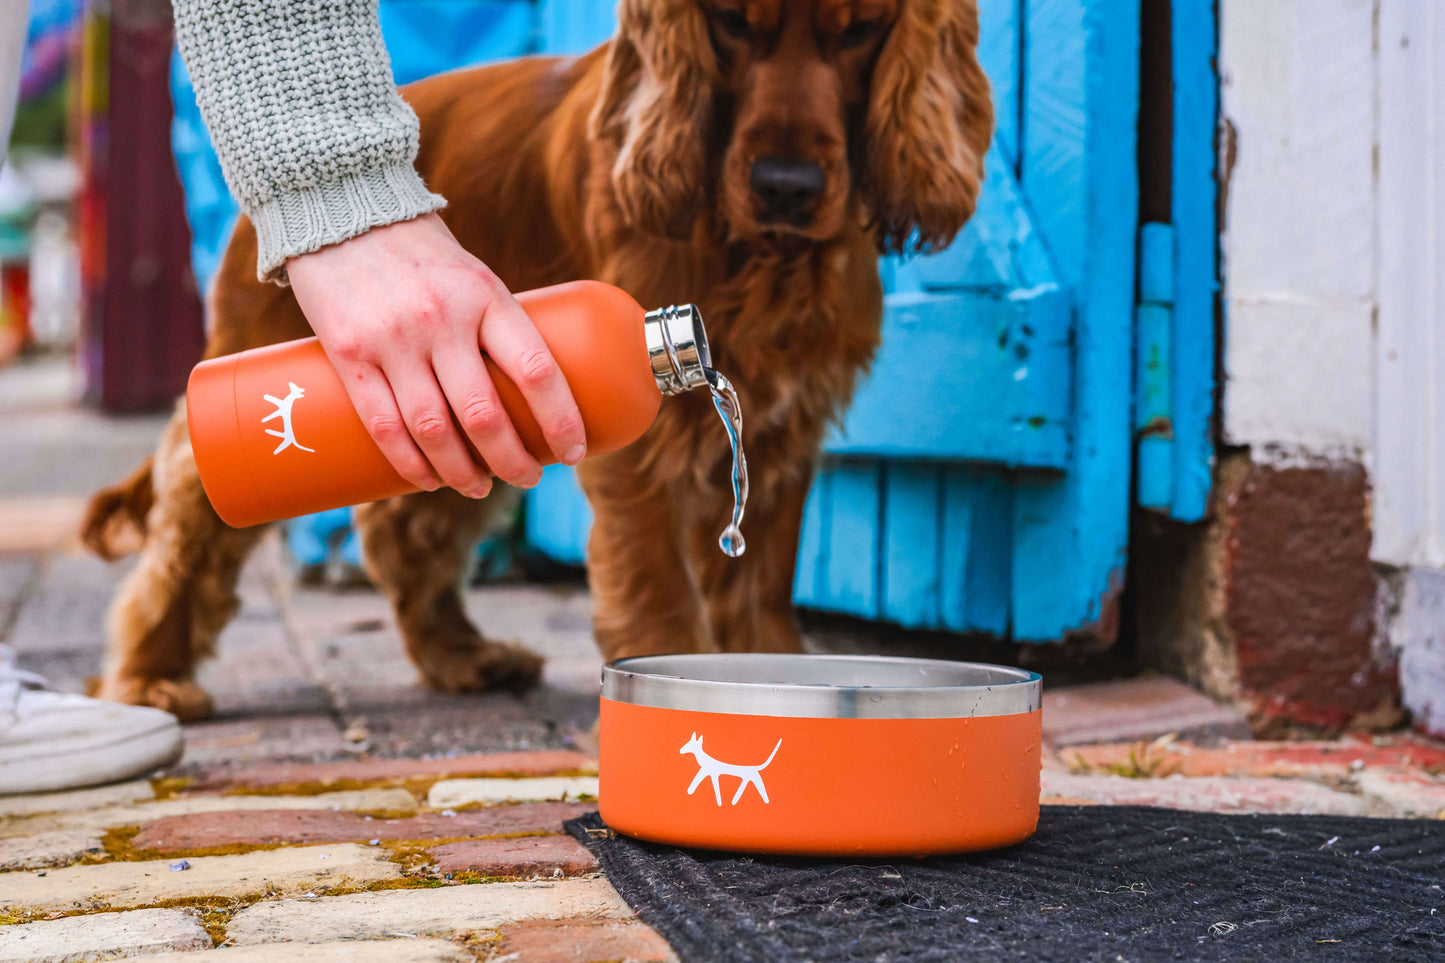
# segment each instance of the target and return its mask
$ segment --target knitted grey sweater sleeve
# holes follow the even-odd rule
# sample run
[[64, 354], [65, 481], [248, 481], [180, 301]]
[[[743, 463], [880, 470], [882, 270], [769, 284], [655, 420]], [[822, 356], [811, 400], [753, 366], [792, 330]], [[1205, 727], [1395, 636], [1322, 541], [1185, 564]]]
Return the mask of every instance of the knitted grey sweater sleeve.
[[414, 167], [419, 141], [418, 119], [396, 90], [379, 26], [378, 0], [173, 0], [177, 40], [229, 187], [257, 229], [259, 278], [285, 281], [285, 260], [445, 206], [444, 199], [428, 191]]

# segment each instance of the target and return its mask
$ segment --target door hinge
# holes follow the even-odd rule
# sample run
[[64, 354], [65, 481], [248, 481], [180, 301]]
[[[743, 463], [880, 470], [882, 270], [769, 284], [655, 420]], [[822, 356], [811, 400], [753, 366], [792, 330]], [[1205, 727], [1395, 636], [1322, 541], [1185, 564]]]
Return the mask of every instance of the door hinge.
[[1137, 447], [1137, 501], [1142, 507], [1168, 512], [1173, 503], [1173, 321], [1175, 258], [1173, 224], [1156, 222], [1141, 225], [1139, 249], [1139, 301], [1136, 311], [1136, 385], [1134, 429]]

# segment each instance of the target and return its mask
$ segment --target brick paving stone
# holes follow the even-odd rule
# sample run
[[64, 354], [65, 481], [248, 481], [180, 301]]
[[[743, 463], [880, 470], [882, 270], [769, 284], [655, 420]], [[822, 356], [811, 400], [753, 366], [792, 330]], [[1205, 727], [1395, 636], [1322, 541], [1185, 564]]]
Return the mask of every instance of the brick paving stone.
[[1046, 742], [1042, 745], [1041, 758], [1041, 770], [1046, 771], [1066, 772], [1070, 771], [1070, 767], [1064, 762], [1056, 748]]
[[367, 846], [344, 844], [329, 846], [300, 847], [234, 855], [189, 858], [182, 863], [163, 860], [109, 863], [56, 870], [0, 874], [0, 905], [41, 912], [99, 908], [121, 908], [147, 906], [171, 900], [205, 897], [237, 898], [272, 893], [294, 893], [345, 886], [359, 886], [401, 878], [401, 866], [388, 860], [386, 851]]
[[40, 553], [73, 547], [78, 541], [78, 533], [88, 499], [76, 496], [32, 496], [0, 500], [0, 554]]
[[589, 730], [597, 718], [600, 657], [589, 633], [590, 601], [584, 590], [531, 586], [490, 586], [468, 592], [467, 607], [476, 621], [492, 637], [518, 641], [554, 662], [556, 670], [545, 670], [543, 684], [523, 698], [504, 693], [457, 696], [439, 695], [418, 684], [384, 599], [367, 594], [296, 591], [289, 598], [287, 623], [344, 715], [365, 715], [368, 734], [366, 750], [378, 756], [419, 756], [567, 747]]
[[182, 774], [227, 766], [240, 768], [286, 760], [307, 762], [340, 755], [348, 749], [342, 733], [329, 711], [300, 715], [272, 717], [265, 716], [190, 724], [185, 727], [186, 744], [184, 757], [176, 772]]
[[56, 792], [6, 796], [0, 796], [0, 818], [45, 813], [69, 812], [135, 803], [154, 799], [155, 793], [149, 780], [140, 779], [91, 788]]
[[518, 963], [599, 963], [603, 961], [675, 961], [676, 957], [661, 936], [643, 923], [569, 921], [532, 921], [503, 929], [497, 958], [508, 959], [514, 954]]
[[[1422, 742], [1391, 740], [1377, 744], [1360, 738], [1331, 741], [1276, 742], [1270, 741], [1234, 741], [1219, 747], [1204, 747], [1181, 741], [1146, 752], [1150, 763], [1185, 776], [1230, 776], [1343, 778], [1356, 769], [1382, 767], [1397, 768], [1445, 766], [1445, 750]], [[1138, 758], [1140, 743], [1113, 743], [1109, 744], [1071, 747], [1061, 753], [1066, 764], [1073, 765], [1080, 761], [1090, 767], [1103, 768], [1112, 765], [1130, 765], [1131, 754]]]
[[[313, 665], [346, 711], [365, 713], [374, 709], [424, 708], [434, 698], [438, 704], [471, 702], [476, 696], [438, 694], [421, 684], [416, 667], [408, 658], [389, 609], [368, 604], [345, 613], [350, 622], [309, 645], [303, 640], [303, 647], [311, 648]], [[310, 592], [293, 596], [292, 605], [327, 608], [338, 598], [351, 599], [356, 593]], [[371, 604], [377, 600], [372, 596], [364, 596]]]
[[1131, 778], [1108, 775], [1081, 775], [1045, 772], [1042, 776], [1042, 796], [1045, 803], [1063, 799], [1114, 805], [1147, 805], [1179, 809], [1226, 813], [1308, 813], [1342, 815], [1364, 815], [1368, 809], [1365, 799], [1302, 780], [1207, 777]]
[[1061, 747], [1087, 743], [1125, 742], [1171, 734], [1247, 738], [1252, 734], [1246, 719], [1235, 710], [1218, 704], [1179, 681], [1162, 677], [1152, 677], [1068, 687], [1043, 693], [1043, 734], [1053, 744]]
[[0, 557], [0, 642], [4, 641], [11, 619], [36, 576], [39, 561], [36, 557]]
[[367, 705], [347, 704], [354, 710], [365, 714], [370, 732], [369, 749], [379, 756], [417, 756], [572, 747], [577, 737], [588, 730], [597, 720], [599, 703], [596, 694], [586, 696], [543, 688], [534, 689], [523, 698], [507, 693], [444, 697], [418, 686], [411, 690], [417, 698], [415, 704], [395, 708], [381, 701], [394, 699], [394, 692], [379, 696]]
[[[588, 679], [585, 691], [596, 696], [602, 661], [591, 632], [591, 599], [584, 587], [563, 585], [492, 584], [469, 589], [465, 595], [468, 612], [490, 637], [520, 642], [548, 659], [549, 665], [565, 665], [565, 676]], [[329, 678], [343, 688], [372, 686], [389, 680], [375, 668], [349, 658], [348, 649], [389, 663], [402, 658], [402, 648], [394, 633], [389, 605], [378, 594], [338, 593], [300, 587], [291, 594], [292, 623], [303, 643], [310, 646]], [[415, 674], [408, 664], [404, 680]]]
[[39, 582], [21, 607], [8, 641], [22, 655], [80, 651], [92, 653], [98, 662], [103, 653], [105, 617], [116, 587], [135, 564], [133, 559], [111, 564], [86, 554], [53, 554], [46, 560]]
[[1357, 774], [1357, 784], [1366, 798], [1392, 814], [1400, 816], [1445, 819], [1445, 778], [1433, 777], [1421, 772], [1375, 770], [1367, 769]]
[[289, 555], [285, 546], [283, 527], [277, 527], [264, 536], [248, 558], [237, 581], [237, 593], [241, 602], [235, 620], [281, 617], [284, 613], [277, 600], [289, 596], [292, 579], [289, 567]]
[[187, 795], [225, 791], [245, 787], [262, 788], [280, 786], [327, 786], [341, 784], [401, 783], [415, 779], [454, 777], [539, 777], [579, 771], [595, 771], [595, 759], [568, 749], [462, 755], [448, 758], [422, 759], [372, 759], [331, 763], [259, 765], [236, 771], [228, 770], [203, 773], [185, 790]]
[[596, 799], [598, 792], [598, 779], [594, 776], [565, 778], [505, 779], [499, 778], [444, 780], [433, 785], [428, 795], [428, 805], [435, 809], [452, 808], [476, 804], [488, 805], [507, 802], [577, 799], [584, 796]]
[[[243, 610], [242, 614], [227, 626], [219, 640], [217, 657], [203, 662], [197, 675], [197, 682], [211, 695], [218, 716], [265, 716], [329, 714], [333, 707], [330, 693], [313, 679], [285, 629], [281, 616], [276, 611], [253, 613]], [[264, 604], [264, 600], [254, 600], [251, 605]]]
[[[142, 956], [154, 960], [153, 954], [165, 954], [211, 949], [212, 939], [191, 914], [174, 909], [147, 909], [126, 912], [102, 913], [0, 927], [0, 963], [72, 963]], [[192, 958], [186, 952], [182, 959]]]
[[86, 495], [125, 476], [151, 452], [167, 419], [167, 414], [107, 416], [75, 404], [80, 389], [74, 377], [76, 368], [68, 359], [46, 358], [6, 366], [0, 374], [0, 464], [6, 467], [0, 475], [0, 497], [37, 494]]
[[557, 881], [475, 884], [423, 890], [392, 890], [304, 900], [265, 900], [238, 912], [227, 927], [227, 939], [239, 945], [287, 942], [321, 942], [344, 939], [374, 939], [403, 934], [415, 936], [448, 936], [495, 930], [508, 925], [535, 919], [631, 920], [632, 911], [605, 879], [597, 877]]
[[[93, 810], [0, 819], [0, 838], [32, 833], [71, 830], [104, 830], [123, 826], [140, 825], [167, 818], [204, 813], [226, 813], [241, 814], [266, 810], [338, 810], [346, 812], [408, 812], [416, 809], [415, 799], [403, 789], [373, 789], [329, 793], [307, 796], [225, 796], [177, 798], [131, 806], [109, 807]], [[237, 815], [241, 820], [249, 817]]]
[[[315, 660], [323, 666], [341, 653], [332, 649], [335, 640], [346, 635], [384, 631], [393, 625], [391, 605], [379, 592], [341, 592], [298, 584], [291, 587], [288, 602], [288, 621], [303, 647], [309, 649]], [[355, 667], [360, 671], [366, 671], [366, 667]]]
[[282, 952], [274, 944], [216, 949], [199, 956], [187, 953], [172, 953], [146, 958], [146, 963], [275, 963], [279, 958], [289, 963], [461, 963], [473, 960], [473, 956], [454, 944], [442, 940], [397, 938], [389, 940], [344, 941], [316, 944], [290, 944]]
[[88, 831], [60, 831], [12, 838], [0, 838], [0, 871], [23, 869], [41, 869], [69, 864], [89, 855], [104, 853], [100, 833]]
[[598, 862], [588, 849], [566, 834], [505, 839], [471, 840], [447, 844], [427, 850], [435, 859], [435, 869], [439, 872], [475, 871], [490, 876], [519, 878], [584, 875], [598, 871]]
[[[507, 696], [440, 697], [416, 683], [416, 670], [406, 659], [387, 604], [377, 596], [302, 590], [291, 594], [289, 625], [346, 711], [365, 713], [373, 724], [373, 749], [385, 755], [419, 755], [465, 747], [469, 752], [557, 745], [574, 728], [585, 731], [596, 718], [601, 659], [590, 633], [590, 600], [584, 589], [535, 586], [487, 586], [467, 592], [467, 607], [474, 620], [492, 637], [520, 642], [548, 659], [542, 686], [523, 701]], [[407, 710], [423, 710], [424, 720]], [[446, 739], [432, 734], [444, 730]]]
[[592, 606], [590, 596], [582, 586], [486, 585], [468, 592], [468, 605], [482, 618], [492, 637], [518, 640], [547, 658], [542, 682], [546, 689], [587, 696], [594, 703], [600, 691], [601, 656], [596, 646], [592, 630]]
[[1434, 738], [1424, 733], [1408, 732], [1400, 732], [1364, 737], [1357, 737], [1360, 742], [1380, 748], [1407, 754], [1409, 766], [1425, 768], [1436, 775], [1445, 775], [1445, 740]]
[[181, 852], [222, 846], [326, 843], [331, 842], [457, 839], [525, 833], [561, 833], [563, 821], [596, 809], [595, 805], [572, 803], [533, 803], [458, 812], [449, 817], [442, 813], [424, 813], [413, 817], [394, 819], [370, 819], [355, 812], [284, 811], [215, 812], [172, 817], [151, 822], [131, 842], [137, 849], [164, 852]]
[[[28, 414], [72, 408], [76, 397], [80, 390], [80, 373], [71, 360], [54, 354], [46, 353], [32, 356], [22, 356], [10, 365], [0, 369], [0, 416]], [[22, 418], [12, 417], [0, 423], [9, 428], [22, 423]]]
[[1043, 806], [1059, 805], [1074, 806], [1094, 806], [1100, 804], [1091, 799], [1080, 797], [1056, 795], [1042, 796], [1040, 801]]

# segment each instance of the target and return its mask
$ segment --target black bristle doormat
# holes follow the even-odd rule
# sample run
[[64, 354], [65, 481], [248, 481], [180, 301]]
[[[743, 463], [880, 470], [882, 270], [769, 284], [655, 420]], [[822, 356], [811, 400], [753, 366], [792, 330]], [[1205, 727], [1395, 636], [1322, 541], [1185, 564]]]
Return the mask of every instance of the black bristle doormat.
[[1047, 806], [1035, 836], [1016, 848], [968, 856], [852, 861], [737, 856], [640, 842], [611, 833], [594, 812], [566, 824], [569, 831], [592, 850], [622, 897], [673, 946], [683, 963], [974, 961], [1266, 961], [1308, 959], [1355, 961], [1445, 961], [1445, 821], [1278, 815], [1222, 815], [1139, 807]]

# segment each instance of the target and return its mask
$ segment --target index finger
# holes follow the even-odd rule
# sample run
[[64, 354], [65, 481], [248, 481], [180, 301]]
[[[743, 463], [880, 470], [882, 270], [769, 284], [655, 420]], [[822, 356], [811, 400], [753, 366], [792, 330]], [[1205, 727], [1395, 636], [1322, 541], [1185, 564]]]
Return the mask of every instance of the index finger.
[[510, 294], [495, 297], [484, 313], [479, 332], [480, 345], [485, 352], [520, 390], [552, 451], [561, 462], [571, 465], [580, 461], [586, 454], [586, 435], [580, 412], [566, 380], [547, 345], [522, 307]]

